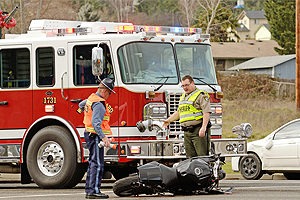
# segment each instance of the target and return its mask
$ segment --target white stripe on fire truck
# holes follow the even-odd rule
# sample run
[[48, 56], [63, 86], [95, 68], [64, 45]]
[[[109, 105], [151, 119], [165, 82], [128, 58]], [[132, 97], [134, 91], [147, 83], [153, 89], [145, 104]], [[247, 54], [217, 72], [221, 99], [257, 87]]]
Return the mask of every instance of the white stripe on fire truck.
[[[156, 135], [155, 131], [149, 132], [147, 129], [146, 131], [142, 133], [138, 131], [137, 127], [111, 127], [112, 132], [112, 136], [114, 137], [118, 137], [118, 132], [120, 132], [120, 137], [128, 137], [145, 136], [154, 136]], [[78, 134], [79, 132], [80, 137], [84, 137], [84, 128], [77, 128]]]
[[[126, 137], [145, 136], [154, 136], [156, 135], [155, 131], [149, 132], [147, 129], [145, 132], [141, 133], [138, 131], [137, 127], [119, 127], [121, 128], [116, 127], [112, 127], [112, 136], [114, 137], [118, 137], [118, 132], [120, 132], [120, 136], [122, 137]], [[25, 133], [26, 129], [14, 129], [10, 130], [0, 130], [0, 137], [2, 140], [13, 139], [22, 139]], [[80, 137], [84, 137], [84, 128], [77, 128], [78, 134], [79, 132]]]
[[11, 130], [0, 130], [0, 137], [2, 140], [11, 139], [22, 139], [24, 134], [25, 134], [26, 129], [13, 129]]

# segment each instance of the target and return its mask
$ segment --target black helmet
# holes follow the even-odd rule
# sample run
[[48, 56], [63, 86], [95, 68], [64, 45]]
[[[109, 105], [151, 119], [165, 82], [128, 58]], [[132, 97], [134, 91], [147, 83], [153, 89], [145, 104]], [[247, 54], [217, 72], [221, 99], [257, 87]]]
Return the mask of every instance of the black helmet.
[[114, 81], [112, 79], [108, 78], [104, 78], [101, 82], [101, 84], [102, 84], [112, 92], [115, 93], [117, 92], [113, 91], [114, 87]]

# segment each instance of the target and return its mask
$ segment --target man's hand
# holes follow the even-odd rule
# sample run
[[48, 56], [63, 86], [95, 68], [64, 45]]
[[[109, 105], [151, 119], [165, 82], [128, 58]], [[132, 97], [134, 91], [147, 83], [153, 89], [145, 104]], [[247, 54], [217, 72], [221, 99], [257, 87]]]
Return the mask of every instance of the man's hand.
[[165, 120], [163, 124], [163, 128], [167, 128], [167, 127], [170, 123], [179, 119], [179, 112], [177, 111], [175, 111], [169, 118]]
[[205, 137], [206, 127], [204, 127], [202, 126], [199, 131], [199, 137]]
[[110, 147], [110, 140], [105, 136], [106, 137], [102, 138], [103, 143], [104, 141], [104, 146], [106, 147]]
[[171, 123], [167, 120], [166, 119], [163, 123], [163, 128], [167, 128], [167, 126]]

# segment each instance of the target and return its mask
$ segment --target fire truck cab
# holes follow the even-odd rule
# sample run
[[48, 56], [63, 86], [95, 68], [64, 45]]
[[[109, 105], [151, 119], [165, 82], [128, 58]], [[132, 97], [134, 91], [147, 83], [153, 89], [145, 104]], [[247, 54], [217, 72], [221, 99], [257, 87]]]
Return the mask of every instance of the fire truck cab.
[[96, 92], [99, 80], [108, 77], [115, 81], [115, 93], [109, 97], [108, 102], [113, 112], [110, 119], [116, 149], [105, 148], [105, 169], [113, 174], [116, 179], [124, 177], [135, 171], [138, 166], [150, 161], [156, 160], [167, 163], [173, 163], [185, 158], [185, 152], [179, 122], [173, 122], [167, 130], [161, 130], [162, 122], [177, 109], [182, 90], [180, 80], [182, 76], [188, 74], [194, 77], [197, 87], [210, 92], [212, 111], [211, 117], [213, 141], [224, 156], [245, 153], [245, 141], [221, 139], [222, 131], [222, 108], [221, 103], [222, 93], [217, 81], [209, 39], [209, 35], [201, 34], [201, 29], [197, 28], [147, 26], [137, 26], [130, 23], [94, 22], [51, 20], [32, 20], [27, 34], [7, 35], [0, 43], [0, 172], [8, 172], [7, 168], [19, 167], [21, 174], [21, 183], [28, 183], [33, 181], [42, 188], [69, 188], [75, 186], [82, 178], [86, 171], [88, 152], [83, 136], [84, 130], [83, 115], [77, 113], [78, 103], [87, 98], [91, 93]]

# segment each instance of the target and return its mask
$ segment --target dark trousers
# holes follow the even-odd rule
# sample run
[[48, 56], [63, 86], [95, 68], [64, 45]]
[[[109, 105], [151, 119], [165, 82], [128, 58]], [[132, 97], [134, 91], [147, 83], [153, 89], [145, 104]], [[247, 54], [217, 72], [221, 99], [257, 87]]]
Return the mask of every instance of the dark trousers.
[[201, 127], [200, 124], [199, 126], [194, 128], [194, 129], [186, 131], [184, 131], [184, 144], [186, 153], [186, 157], [189, 158], [199, 156], [204, 156], [209, 155], [210, 143], [210, 128], [207, 128], [205, 137], [199, 137], [199, 131]]
[[101, 182], [104, 169], [104, 148], [100, 148], [99, 149], [98, 144], [100, 141], [100, 137], [96, 134], [91, 134], [85, 131], [84, 136], [87, 146], [89, 150], [89, 159], [88, 161], [89, 163], [87, 171], [86, 182], [85, 190], [87, 194], [93, 194], [100, 193]]

